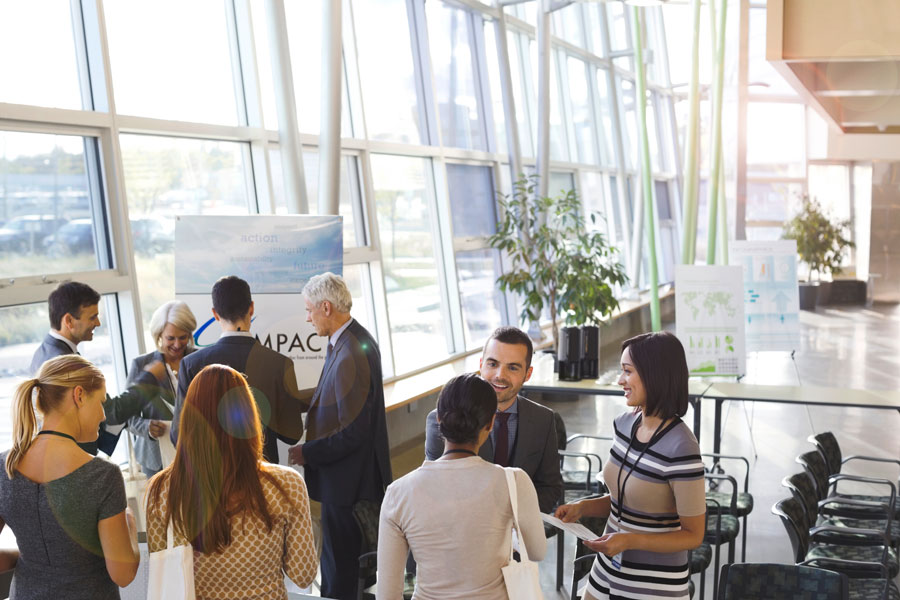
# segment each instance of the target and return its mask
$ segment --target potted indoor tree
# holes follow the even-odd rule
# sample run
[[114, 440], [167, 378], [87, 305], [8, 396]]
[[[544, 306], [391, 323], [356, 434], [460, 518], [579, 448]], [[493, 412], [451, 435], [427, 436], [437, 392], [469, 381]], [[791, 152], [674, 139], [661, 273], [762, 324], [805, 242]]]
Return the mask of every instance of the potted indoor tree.
[[[844, 231], [850, 227], [850, 221], [842, 221], [832, 222], [824, 213], [820, 205], [816, 200], [804, 195], [801, 211], [784, 226], [783, 238], [796, 240], [798, 256], [809, 268], [806, 282], [800, 282], [800, 308], [806, 310], [814, 310], [818, 300], [819, 288], [823, 275], [835, 275], [841, 272], [841, 265], [846, 251], [854, 246], [853, 242], [844, 236]], [[813, 272], [816, 276], [816, 282], [812, 281]]]
[[[600, 231], [589, 229], [575, 190], [570, 190], [554, 198], [540, 197], [536, 194], [537, 176], [532, 175], [518, 180], [511, 195], [499, 195], [501, 214], [496, 233], [489, 238], [490, 245], [506, 254], [510, 267], [497, 281], [501, 290], [514, 292], [519, 296], [521, 307], [520, 317], [523, 323], [539, 321], [545, 306], [549, 309], [552, 326], [553, 347], [557, 349], [559, 342], [558, 316], [564, 315], [568, 325], [597, 325], [619, 305], [611, 286], [627, 282], [624, 269], [618, 260], [617, 251]], [[590, 217], [592, 223], [596, 222], [598, 215], [593, 212]]]

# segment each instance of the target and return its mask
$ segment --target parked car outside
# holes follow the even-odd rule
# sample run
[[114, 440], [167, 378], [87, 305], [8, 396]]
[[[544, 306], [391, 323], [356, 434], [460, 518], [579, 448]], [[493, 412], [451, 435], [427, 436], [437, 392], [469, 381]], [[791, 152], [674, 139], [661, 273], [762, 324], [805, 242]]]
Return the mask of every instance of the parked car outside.
[[9, 219], [0, 230], [0, 252], [14, 252], [20, 254], [34, 253], [43, 249], [45, 239], [66, 224], [66, 220], [49, 215], [26, 215]]
[[94, 247], [93, 224], [91, 219], [75, 219], [60, 228], [53, 236], [49, 236], [45, 241], [46, 250], [50, 256], [57, 257], [74, 254], [94, 253]]

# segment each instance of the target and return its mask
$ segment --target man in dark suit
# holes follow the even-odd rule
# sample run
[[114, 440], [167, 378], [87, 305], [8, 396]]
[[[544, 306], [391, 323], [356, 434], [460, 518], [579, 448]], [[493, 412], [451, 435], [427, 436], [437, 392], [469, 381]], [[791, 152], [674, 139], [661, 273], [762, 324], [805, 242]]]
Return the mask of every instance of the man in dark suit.
[[288, 444], [295, 444], [302, 435], [302, 395], [298, 389], [293, 363], [289, 358], [261, 344], [249, 331], [254, 311], [254, 307], [248, 283], [235, 275], [219, 278], [212, 288], [213, 315], [220, 324], [223, 333], [216, 343], [194, 352], [182, 359], [178, 375], [175, 409], [170, 436], [173, 443], [177, 443], [178, 426], [187, 391], [194, 377], [205, 367], [211, 364], [224, 364], [243, 374], [246, 378], [258, 407], [264, 431], [264, 459], [272, 463], [278, 463], [277, 438]]
[[[521, 468], [529, 475], [536, 489], [541, 512], [550, 513], [562, 497], [563, 486], [560, 470], [553, 410], [517, 395], [531, 374], [532, 342], [525, 332], [513, 327], [501, 327], [494, 331], [486, 343], [480, 363], [480, 375], [493, 386], [498, 398], [498, 412], [491, 435], [479, 451], [479, 455], [485, 460], [501, 465]], [[439, 430], [436, 409], [427, 414], [425, 451], [427, 460], [436, 460], [443, 453], [444, 443]]]
[[92, 340], [94, 329], [100, 326], [99, 313], [100, 294], [86, 284], [72, 281], [62, 283], [48, 296], [48, 308], [51, 328], [34, 354], [30, 369], [32, 374], [36, 373], [46, 360], [53, 357], [68, 354], [78, 353], [77, 347], [80, 342]]
[[344, 280], [330, 272], [311, 278], [303, 290], [307, 313], [307, 321], [312, 323], [318, 335], [329, 337], [325, 364], [309, 408], [305, 442], [288, 450], [291, 461], [305, 466], [305, 477], [310, 497], [321, 503], [323, 544], [321, 561], [322, 579], [321, 596], [342, 600], [356, 598], [358, 559], [362, 542], [361, 534], [352, 514], [353, 505], [360, 500], [382, 501], [386, 487], [392, 481], [384, 402], [380, 351], [372, 335], [350, 316], [352, 300]]
[[[30, 367], [32, 374], [36, 374], [47, 359], [66, 354], [79, 354], [77, 347], [80, 342], [93, 340], [93, 330], [100, 326], [99, 313], [100, 294], [86, 284], [72, 281], [62, 283], [49, 294], [48, 307], [51, 329], [35, 352]], [[104, 408], [106, 419], [101, 425], [97, 441], [77, 444], [85, 451], [95, 456], [99, 449], [111, 456], [118, 442], [118, 434], [107, 431], [105, 425], [124, 425], [130, 417], [139, 413], [146, 399], [143, 389], [164, 371], [164, 366], [147, 366], [147, 371], [135, 377], [134, 385], [130, 386], [124, 393], [116, 397], [107, 396]]]

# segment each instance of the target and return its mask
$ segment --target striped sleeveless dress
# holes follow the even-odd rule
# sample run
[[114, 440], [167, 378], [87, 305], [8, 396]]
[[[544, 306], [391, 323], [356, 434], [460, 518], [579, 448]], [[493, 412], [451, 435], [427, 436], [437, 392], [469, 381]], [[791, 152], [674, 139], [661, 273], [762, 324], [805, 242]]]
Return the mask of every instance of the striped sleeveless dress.
[[[614, 420], [614, 440], [609, 459], [603, 469], [604, 479], [611, 492], [611, 512], [605, 532], [663, 533], [680, 529], [679, 516], [696, 516], [705, 513], [705, 481], [698, 442], [689, 428], [678, 418], [663, 428], [636, 466], [634, 463], [647, 444], [631, 439], [640, 415], [639, 411], [621, 415]], [[614, 566], [610, 557], [598, 553], [587, 582], [587, 590], [594, 598], [639, 600], [662, 598], [688, 599], [689, 574], [688, 552], [662, 553], [630, 549], [622, 554], [620, 569]], [[623, 506], [618, 505], [619, 496], [618, 481], [624, 458], [626, 463], [621, 480], [635, 467], [625, 486]], [[625, 458], [630, 441], [632, 447]]]

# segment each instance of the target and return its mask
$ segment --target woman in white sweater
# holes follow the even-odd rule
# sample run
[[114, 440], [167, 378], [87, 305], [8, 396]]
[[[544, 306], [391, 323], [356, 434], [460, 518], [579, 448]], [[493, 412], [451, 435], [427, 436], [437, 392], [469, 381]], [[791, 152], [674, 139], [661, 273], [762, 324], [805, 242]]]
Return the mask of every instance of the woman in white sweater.
[[[404, 566], [410, 549], [417, 563], [417, 582], [413, 599], [420, 600], [463, 598], [474, 600], [504, 600], [508, 598], [501, 571], [509, 561], [513, 515], [504, 468], [485, 461], [476, 454], [490, 434], [497, 407], [496, 395], [491, 385], [473, 373], [453, 378], [443, 388], [438, 398], [437, 415], [446, 450], [438, 460], [424, 462], [421, 467], [392, 483], [387, 489], [380, 515], [378, 554], [377, 596], [379, 600], [402, 599]], [[534, 486], [523, 470], [513, 469], [517, 486], [518, 514], [521, 536], [530, 558], [539, 561], [545, 554], [546, 542]]]

